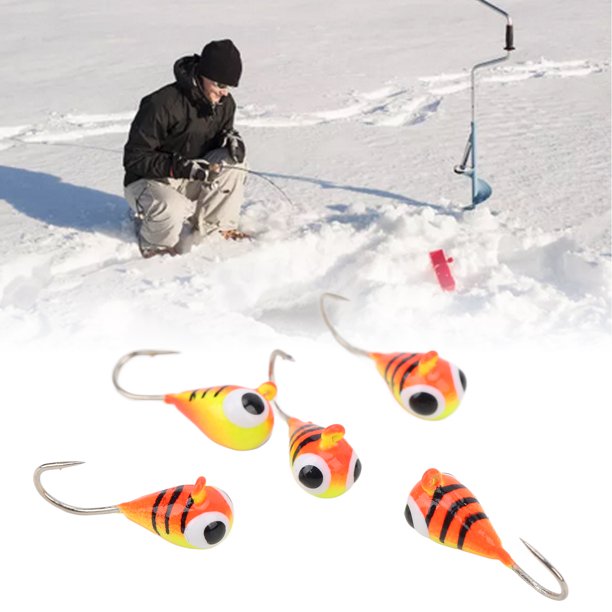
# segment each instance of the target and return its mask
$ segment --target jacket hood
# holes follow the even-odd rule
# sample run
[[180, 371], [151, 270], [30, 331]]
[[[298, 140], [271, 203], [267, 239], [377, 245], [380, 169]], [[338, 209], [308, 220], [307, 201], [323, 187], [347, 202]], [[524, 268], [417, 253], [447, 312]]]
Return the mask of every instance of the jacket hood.
[[208, 113], [212, 112], [212, 105], [205, 97], [201, 86], [196, 76], [196, 69], [200, 56], [196, 54], [184, 57], [177, 60], [174, 65], [174, 74], [177, 84], [194, 105]]

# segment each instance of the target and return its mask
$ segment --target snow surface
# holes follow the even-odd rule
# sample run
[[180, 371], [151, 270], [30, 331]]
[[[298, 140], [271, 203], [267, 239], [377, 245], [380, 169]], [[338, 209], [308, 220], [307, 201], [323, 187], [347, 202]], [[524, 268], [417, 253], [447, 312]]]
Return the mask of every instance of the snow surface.
[[[508, 0], [501, 5], [514, 17], [516, 50], [509, 61], [479, 73], [477, 96], [480, 172], [493, 186], [493, 197], [473, 212], [461, 211], [469, 201], [469, 180], [455, 175], [470, 125], [470, 66], [501, 52], [504, 22], [475, 0], [301, 1], [151, 3], [1, 0], [0, 77], [0, 331], [8, 423], [3, 427], [2, 454], [11, 467], [3, 499], [20, 510], [3, 548], [13, 561], [8, 587], [11, 609], [106, 610], [118, 605], [165, 609], [176, 606], [288, 609], [452, 607], [506, 610], [563, 605], [566, 610], [601, 610], [606, 577], [597, 555], [612, 545], [599, 509], [612, 501], [600, 474], [608, 466], [610, 329], [610, 2]], [[215, 237], [182, 258], [140, 259], [122, 195], [121, 154], [139, 98], [171, 80], [174, 59], [198, 51], [210, 39], [232, 37], [242, 52], [245, 69], [237, 97], [237, 124], [247, 143], [250, 166], [284, 190], [288, 199], [261, 177], [249, 176], [241, 226], [258, 237], [253, 243], [228, 243]], [[297, 363], [279, 365], [280, 404], [294, 416], [324, 424], [342, 422], [364, 465], [363, 476], [350, 492], [335, 501], [310, 498], [293, 483], [286, 464], [286, 433], [280, 420], [269, 444], [245, 455], [214, 446], [169, 406], [127, 402], [109, 385], [110, 370], [120, 354], [143, 347], [176, 348], [186, 354], [130, 363], [131, 385], [155, 393], [227, 383], [257, 386], [265, 379], [269, 351], [279, 347], [295, 355]], [[117, 516], [76, 518], [45, 505], [30, 484], [31, 472], [40, 462], [85, 459], [87, 466], [45, 476], [56, 496], [78, 505], [118, 503], [204, 475], [229, 493], [236, 505], [236, 522], [229, 540], [211, 552], [192, 552], [169, 546]], [[436, 546], [411, 530], [402, 516], [406, 496], [426, 468], [452, 472], [474, 490], [517, 563], [552, 589], [551, 579], [517, 542], [520, 535], [549, 557], [570, 583], [570, 598], [563, 604], [549, 603], [496, 563]], [[329, 309], [341, 332], [358, 346], [383, 352], [436, 350], [466, 371], [469, 391], [456, 414], [439, 423], [420, 422], [396, 406], [371, 364], [343, 351], [325, 330], [317, 309], [323, 291], [342, 293], [352, 300]], [[453, 257], [457, 291], [442, 293], [429, 265], [428, 252], [440, 247]]]

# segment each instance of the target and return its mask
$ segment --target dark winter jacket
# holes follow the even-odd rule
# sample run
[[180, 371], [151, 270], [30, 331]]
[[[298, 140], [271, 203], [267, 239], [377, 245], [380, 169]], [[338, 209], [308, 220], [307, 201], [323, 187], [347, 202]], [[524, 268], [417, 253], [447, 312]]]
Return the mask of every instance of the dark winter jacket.
[[213, 106], [205, 97], [194, 75], [199, 56], [195, 55], [179, 59], [174, 66], [176, 81], [143, 98], [131, 126], [128, 139], [124, 149], [125, 186], [141, 178], [166, 178], [171, 176], [173, 153], [188, 159], [197, 159], [221, 145], [221, 132], [232, 128], [236, 105], [231, 95], [225, 96], [220, 103]]

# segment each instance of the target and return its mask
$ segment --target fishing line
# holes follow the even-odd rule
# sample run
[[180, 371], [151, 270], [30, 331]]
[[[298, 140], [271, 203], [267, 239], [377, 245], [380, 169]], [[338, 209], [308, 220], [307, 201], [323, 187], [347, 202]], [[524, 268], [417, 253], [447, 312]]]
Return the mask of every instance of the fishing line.
[[266, 181], [282, 194], [283, 196], [292, 207], [294, 204], [287, 194], [275, 183], [269, 178], [263, 174], [249, 169], [230, 166], [225, 165], [224, 168], [237, 171], [241, 171], [250, 174], [254, 175]]
[[[122, 150], [111, 149], [100, 147], [67, 143], [51, 142], [28, 142], [13, 137], [11, 140], [27, 145], [58, 146], [82, 148], [93, 149], [111, 153], [122, 154]], [[293, 202], [289, 197], [284, 190], [264, 174], [256, 171], [245, 168], [241, 168], [226, 164], [222, 164], [222, 168], [225, 170], [230, 170], [241, 171], [258, 177], [269, 183], [271, 185], [282, 195], [291, 206], [295, 206]], [[196, 160], [194, 161], [205, 162], [209, 165], [211, 164], [205, 160]]]

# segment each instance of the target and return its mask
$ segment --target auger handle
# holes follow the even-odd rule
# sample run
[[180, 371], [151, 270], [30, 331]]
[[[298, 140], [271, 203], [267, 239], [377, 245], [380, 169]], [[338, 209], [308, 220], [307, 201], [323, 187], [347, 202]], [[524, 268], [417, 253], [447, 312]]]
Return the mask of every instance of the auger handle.
[[514, 50], [513, 24], [510, 15], [505, 11], [497, 6], [493, 4], [488, 0], [477, 0], [489, 8], [504, 16], [507, 20], [506, 33], [506, 43], [505, 50], [509, 52]]
[[506, 43], [505, 50], [509, 52], [515, 50], [514, 43], [513, 24], [509, 22], [506, 26]]

